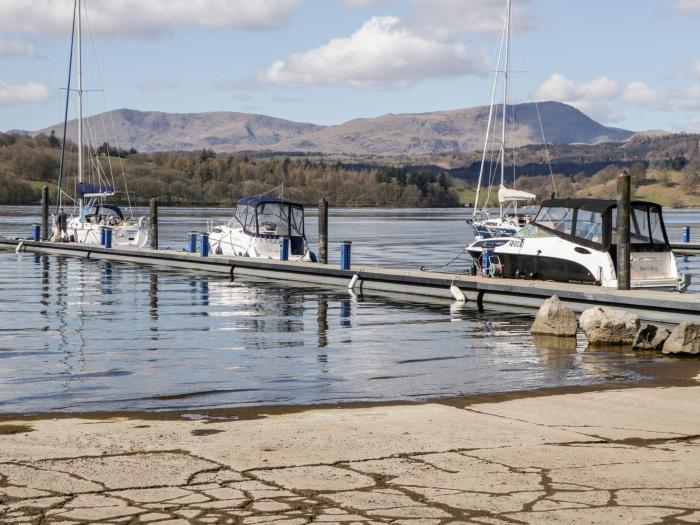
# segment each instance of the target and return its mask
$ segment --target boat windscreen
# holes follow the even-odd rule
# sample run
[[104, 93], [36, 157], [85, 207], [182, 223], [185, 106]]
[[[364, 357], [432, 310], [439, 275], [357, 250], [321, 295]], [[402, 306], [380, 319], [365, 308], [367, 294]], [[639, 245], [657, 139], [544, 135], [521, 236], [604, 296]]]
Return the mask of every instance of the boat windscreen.
[[289, 236], [289, 206], [285, 204], [273, 203], [265, 203], [257, 205], [258, 234], [285, 236]]
[[563, 207], [541, 207], [534, 221], [536, 223], [548, 229], [569, 235], [572, 234], [574, 214], [575, 209]]
[[578, 211], [575, 230], [575, 236], [578, 238], [587, 240], [592, 242], [599, 243], [603, 243], [603, 217], [601, 213], [579, 209]]

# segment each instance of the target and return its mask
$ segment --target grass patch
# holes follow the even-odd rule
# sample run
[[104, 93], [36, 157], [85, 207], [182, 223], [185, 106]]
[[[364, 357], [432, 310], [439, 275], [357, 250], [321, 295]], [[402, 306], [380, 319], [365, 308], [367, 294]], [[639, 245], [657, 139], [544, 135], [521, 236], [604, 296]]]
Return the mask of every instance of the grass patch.
[[30, 432], [34, 430], [31, 425], [27, 424], [0, 424], [0, 435], [10, 435], [26, 433]]

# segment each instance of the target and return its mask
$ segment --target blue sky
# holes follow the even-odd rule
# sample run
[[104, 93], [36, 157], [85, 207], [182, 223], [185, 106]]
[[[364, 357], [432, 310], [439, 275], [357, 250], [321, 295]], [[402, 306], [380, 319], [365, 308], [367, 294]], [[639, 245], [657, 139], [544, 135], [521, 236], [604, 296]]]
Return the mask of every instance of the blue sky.
[[[89, 94], [88, 114], [121, 107], [172, 112], [242, 111], [323, 124], [334, 124], [360, 117], [461, 108], [489, 103], [490, 71], [494, 69], [506, 0], [83, 0], [87, 10], [85, 49], [86, 88], [102, 90]], [[513, 74], [513, 100], [556, 100], [571, 103], [602, 123], [638, 130], [700, 131], [700, 0], [590, 0], [583, 2], [544, 0], [514, 0], [513, 69], [527, 72]], [[0, 5], [0, 129], [38, 129], [61, 121], [66, 74], [72, 0], [1, 0]], [[94, 48], [103, 74], [98, 75]]]

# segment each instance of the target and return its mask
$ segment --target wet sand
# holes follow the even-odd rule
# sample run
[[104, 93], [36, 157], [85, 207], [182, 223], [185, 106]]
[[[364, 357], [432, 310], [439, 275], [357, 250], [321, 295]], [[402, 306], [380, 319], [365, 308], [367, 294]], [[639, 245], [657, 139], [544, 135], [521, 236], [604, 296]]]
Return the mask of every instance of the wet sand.
[[327, 408], [296, 407], [278, 411], [258, 409], [254, 418], [226, 419], [218, 412], [193, 421], [178, 414], [98, 414], [5, 418], [0, 427], [0, 521], [10, 523], [265, 523], [288, 524], [323, 523], [402, 523], [411, 524], [474, 523], [698, 523], [700, 515], [700, 386], [670, 386], [691, 383], [673, 376], [686, 375], [688, 366], [645, 388], [608, 388], [596, 391], [546, 391], [455, 399], [437, 403]]

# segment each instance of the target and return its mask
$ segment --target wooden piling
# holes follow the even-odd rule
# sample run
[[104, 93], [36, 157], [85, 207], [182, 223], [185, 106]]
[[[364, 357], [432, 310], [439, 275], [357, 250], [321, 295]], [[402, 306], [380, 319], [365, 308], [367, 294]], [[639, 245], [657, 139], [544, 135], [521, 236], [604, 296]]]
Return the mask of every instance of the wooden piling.
[[41, 240], [49, 240], [50, 236], [49, 229], [49, 190], [47, 185], [42, 186], [41, 197], [42, 217], [41, 228]]
[[153, 198], [150, 201], [150, 246], [153, 249], [158, 249], [158, 206], [157, 199]]
[[328, 264], [328, 200], [324, 198], [319, 201], [318, 210], [318, 221], [319, 249], [318, 258], [319, 262], [323, 264]]
[[631, 285], [630, 256], [631, 249], [630, 228], [631, 198], [631, 179], [629, 171], [625, 170], [618, 176], [617, 187], [618, 196], [617, 213], [617, 232], [618, 236], [617, 247], [617, 278], [619, 290], [629, 290]]

